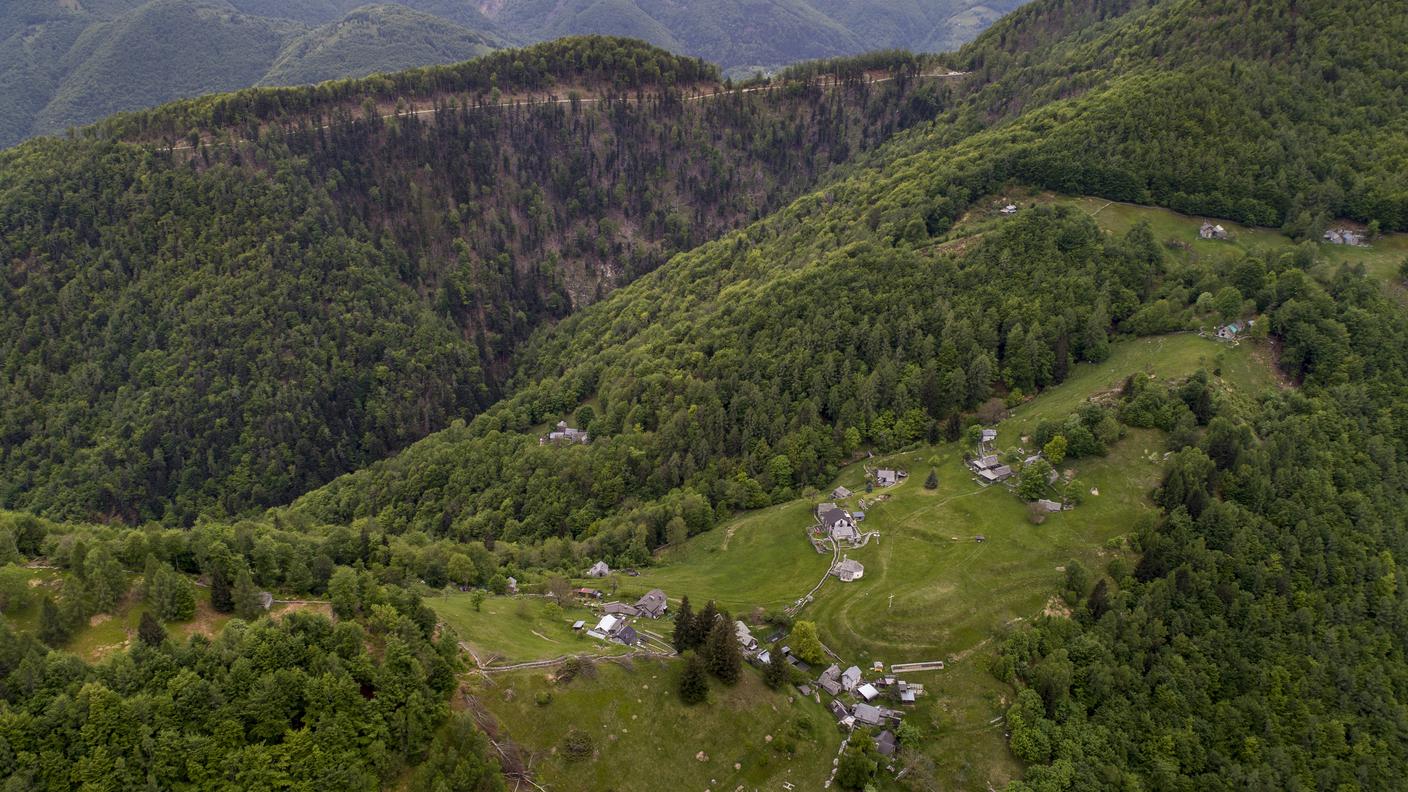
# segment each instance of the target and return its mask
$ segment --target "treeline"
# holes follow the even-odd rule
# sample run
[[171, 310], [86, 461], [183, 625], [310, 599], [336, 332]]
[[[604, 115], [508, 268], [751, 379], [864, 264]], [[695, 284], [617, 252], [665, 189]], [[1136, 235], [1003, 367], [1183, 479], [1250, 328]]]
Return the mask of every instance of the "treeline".
[[1401, 517], [1408, 499], [1400, 470], [1408, 460], [1408, 433], [1401, 407], [1408, 395], [1408, 326], [1398, 305], [1349, 267], [1321, 280], [1294, 270], [1281, 274], [1265, 308], [1287, 342], [1289, 365], [1307, 373], [1304, 389], [1277, 393], [1255, 404], [1205, 403], [1187, 384], [1171, 391], [1139, 380], [1127, 384], [1119, 411], [1126, 422], [1168, 429], [1171, 457], [1154, 498], [1163, 511], [1133, 534], [1141, 559], [1132, 567], [1121, 560], [1076, 585], [1071, 596], [1079, 605], [1074, 619], [1047, 619], [1007, 640], [996, 672], [1022, 689], [1008, 717], [1013, 752], [1030, 767], [1014, 791], [1101, 788], [1392, 788], [1405, 776], [1402, 717], [1408, 694], [1408, 663], [1401, 638], [1408, 626], [1408, 592], [1398, 578], [1397, 562], [1408, 550]]
[[560, 83], [623, 90], [648, 86], [666, 88], [719, 79], [718, 68], [699, 59], [676, 56], [638, 40], [600, 36], [579, 36], [559, 39], [521, 49], [503, 50], [453, 65], [427, 67], [361, 78], [329, 81], [315, 85], [283, 88], [254, 88], [175, 102], [155, 109], [118, 114], [91, 127], [88, 134], [111, 138], [180, 141], [193, 130], [211, 132], [296, 116], [330, 116], [338, 106], [359, 107], [365, 100], [393, 104], [402, 100], [431, 100], [442, 94], [472, 94], [486, 100], [495, 89], [504, 92], [545, 90]]
[[[325, 129], [305, 118], [265, 130], [254, 141], [165, 153], [107, 141], [37, 141], [0, 156], [0, 301], [0, 378], [0, 504], [73, 520], [110, 519], [188, 524], [198, 515], [237, 515], [288, 501], [335, 476], [381, 458], [458, 417], [470, 417], [498, 399], [513, 348], [533, 330], [658, 266], [671, 255], [754, 219], [820, 179], [825, 171], [923, 119], [908, 103], [925, 85], [885, 85], [754, 93], [693, 102], [671, 92], [634, 97], [608, 92], [565, 103], [490, 109], [445, 102], [432, 116], [345, 115]], [[605, 63], [569, 46], [572, 58]]]

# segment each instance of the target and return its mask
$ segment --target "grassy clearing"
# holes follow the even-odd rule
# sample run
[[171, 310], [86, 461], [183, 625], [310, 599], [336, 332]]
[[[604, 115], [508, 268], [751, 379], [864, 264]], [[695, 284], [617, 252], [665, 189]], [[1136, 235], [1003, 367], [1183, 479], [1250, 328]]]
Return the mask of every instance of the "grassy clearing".
[[[559, 657], [568, 654], [622, 654], [628, 651], [625, 647], [596, 640], [571, 630], [572, 623], [580, 619], [592, 624], [599, 618], [585, 607], [560, 608], [545, 597], [488, 597], [482, 602], [480, 610], [475, 611], [470, 594], [456, 593], [426, 599], [426, 603], [472, 647], [483, 663], [500, 665]], [[668, 633], [669, 621], [659, 623]], [[650, 620], [641, 620], [644, 627]]]
[[[1068, 197], [1043, 194], [1033, 197], [1035, 202], [1073, 205], [1094, 216], [1098, 225], [1114, 233], [1124, 233], [1140, 221], [1148, 221], [1157, 240], [1187, 243], [1183, 254], [1191, 258], [1226, 257], [1229, 252], [1239, 254], [1278, 255], [1297, 244], [1276, 229], [1243, 226], [1230, 221], [1182, 215], [1167, 209], [1114, 202], [1092, 197]], [[1350, 247], [1319, 242], [1315, 243], [1317, 254], [1333, 267], [1342, 263], [1363, 264], [1370, 275], [1384, 282], [1396, 282], [1397, 267], [1408, 255], [1408, 234], [1386, 234], [1366, 247]], [[1198, 229], [1206, 219], [1222, 224], [1233, 236], [1228, 241], [1204, 240], [1198, 237]]]
[[[132, 576], [134, 587], [118, 606], [115, 613], [94, 615], [76, 631], [64, 649], [91, 662], [97, 662], [117, 652], [125, 650], [136, 637], [138, 625], [147, 607], [137, 596], [134, 586], [139, 576]], [[5, 613], [2, 617], [10, 627], [18, 632], [37, 633], [42, 592], [57, 594], [62, 588], [62, 576], [57, 570], [45, 569], [28, 570], [32, 595], [25, 607]], [[167, 633], [178, 642], [198, 633], [211, 637], [216, 636], [232, 616], [218, 613], [211, 607], [209, 589], [197, 587], [196, 592], [196, 612], [192, 620], [164, 624]]]
[[[1020, 771], [1008, 753], [1000, 720], [1012, 691], [987, 674], [988, 665], [1003, 634], [1051, 607], [1064, 579], [1064, 565], [1073, 558], [1100, 572], [1117, 556], [1128, 556], [1123, 540], [1140, 515], [1154, 509], [1147, 499], [1161, 472], [1164, 442], [1158, 432], [1131, 430], [1106, 458], [1071, 463], [1081, 481], [1100, 492], [1073, 511], [1049, 516], [1041, 526], [1028, 523], [1025, 505], [1003, 487], [980, 487], [962, 464], [962, 448], [947, 444], [868, 461], [869, 465], [902, 467], [912, 474], [903, 484], [872, 494], [863, 528], [881, 531], [880, 540], [848, 553], [865, 564], [865, 577], [851, 584], [828, 579], [801, 617], [817, 621], [823, 640], [848, 660], [863, 665], [945, 659], [947, 670], [912, 675], [927, 691], [909, 720], [930, 732], [943, 788], [961, 789], [999, 788]], [[812, 502], [797, 501], [746, 515], [663, 555], [663, 565], [642, 572], [642, 582], [699, 600], [714, 598], [737, 612], [756, 606], [779, 609], [807, 591], [824, 574], [830, 558], [817, 555], [803, 538]], [[1248, 395], [1273, 387], [1275, 380], [1248, 343], [1235, 347], [1187, 334], [1117, 343], [1105, 364], [1078, 366], [1067, 381], [1018, 408], [999, 427], [999, 447], [1015, 448], [1040, 419], [1064, 417], [1093, 393], [1115, 388], [1132, 372], [1173, 380], [1201, 368], [1222, 370], [1219, 382], [1225, 392]], [[859, 464], [844, 469], [837, 480], [863, 496], [864, 472]], [[931, 465], [939, 472], [940, 488], [930, 492], [921, 485]]]
[[[595, 678], [579, 677], [567, 685], [555, 685], [544, 672], [517, 672], [495, 676], [492, 684], [480, 681], [472, 692], [518, 745], [530, 752], [536, 781], [553, 790], [615, 790], [619, 792], [685, 789], [693, 790], [780, 789], [785, 780], [799, 790], [822, 790], [841, 740], [831, 717], [814, 701], [767, 689], [750, 668], [737, 686], [730, 688], [714, 682], [708, 703], [693, 707], [681, 705], [675, 690], [680, 661], [634, 660], [628, 668], [612, 662], [598, 665]], [[591, 737], [595, 755], [583, 761], [569, 761], [562, 754], [563, 737], [574, 727]], [[537, 704], [539, 693], [551, 693], [550, 704]], [[795, 742], [795, 753], [787, 753], [781, 746], [790, 740]]]

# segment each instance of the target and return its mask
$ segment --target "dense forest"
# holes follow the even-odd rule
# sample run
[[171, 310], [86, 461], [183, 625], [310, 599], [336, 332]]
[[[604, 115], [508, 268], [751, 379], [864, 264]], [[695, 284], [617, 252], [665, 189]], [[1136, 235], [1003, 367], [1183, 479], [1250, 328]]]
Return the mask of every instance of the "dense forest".
[[[587, 85], [600, 73], [639, 90], [574, 93], [570, 101], [487, 108], [468, 98], [442, 97], [431, 114], [343, 112], [333, 99], [326, 126], [307, 116], [265, 127], [247, 140], [227, 138], [182, 150], [108, 140], [36, 141], [0, 156], [0, 259], [10, 263], [0, 280], [3, 392], [0, 396], [0, 503], [59, 516], [189, 523], [198, 513], [237, 514], [282, 502], [493, 403], [501, 390], [512, 350], [534, 329], [659, 266], [668, 257], [768, 212], [839, 164], [920, 120], [936, 98], [911, 59], [893, 62], [904, 79], [821, 88], [812, 83], [692, 100], [660, 75], [701, 76], [701, 66], [634, 43], [593, 39], [555, 43], [524, 53], [526, 86], [540, 86], [579, 62]], [[408, 83], [467, 88], [502, 60], [401, 77]], [[309, 89], [301, 104], [352, 90], [351, 84]], [[227, 116], [244, 99], [199, 104]], [[155, 123], [189, 113], [180, 106], [152, 114]]]
[[[1280, 334], [1295, 346], [1290, 358], [1317, 369], [1302, 389], [1277, 394], [1250, 408], [1225, 403], [1199, 432], [1170, 435], [1172, 456], [1155, 496], [1164, 512], [1138, 531], [1139, 563], [1115, 563], [1077, 591], [1082, 602], [1075, 619], [1049, 619], [1006, 640], [997, 673], [1024, 686], [1008, 717], [1014, 754], [1031, 766], [1018, 790], [1113, 788], [1282, 789], [1397, 788], [1406, 771], [1402, 727], [1408, 691], [1408, 666], [1403, 639], [1408, 626], [1408, 594], [1398, 580], [1395, 561], [1408, 551], [1401, 515], [1408, 499], [1400, 470], [1408, 459], [1404, 406], [1408, 401], [1408, 325], [1399, 306], [1349, 268], [1322, 282], [1286, 271], [1257, 300]], [[1137, 381], [1126, 386], [1126, 403], [1176, 396], [1143, 393]]]
[[[7, 565], [0, 576], [5, 609], [23, 607], [25, 598], [44, 598], [38, 634], [18, 633], [0, 623], [0, 771], [6, 789], [382, 789], [391, 781], [409, 777], [412, 790], [501, 790], [499, 766], [485, 755], [486, 742], [467, 716], [450, 716], [446, 698], [457, 685], [458, 650], [452, 633], [437, 629], [434, 615], [412, 592], [330, 562], [318, 589], [330, 595], [335, 622], [320, 614], [289, 612], [272, 620], [245, 604], [252, 576], [264, 577], [248, 531], [115, 532], [58, 526], [23, 515], [0, 515], [0, 551], [8, 562], [42, 553], [61, 564], [61, 588], [30, 588]], [[131, 647], [92, 666], [63, 651], [74, 623], [117, 610], [133, 572], [142, 571], [137, 591], [150, 608]], [[206, 569], [215, 611], [236, 612], [215, 638], [200, 634], [178, 641], [161, 622], [190, 620], [195, 604], [188, 572]]]

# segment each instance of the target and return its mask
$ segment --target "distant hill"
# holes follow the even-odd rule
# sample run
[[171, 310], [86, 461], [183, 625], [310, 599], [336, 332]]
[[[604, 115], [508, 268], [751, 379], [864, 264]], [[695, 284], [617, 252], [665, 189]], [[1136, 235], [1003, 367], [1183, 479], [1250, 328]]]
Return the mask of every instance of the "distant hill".
[[395, 5], [376, 5], [357, 9], [338, 21], [317, 27], [293, 39], [281, 51], [258, 85], [295, 85], [404, 69], [423, 65], [461, 61], [487, 53], [503, 44], [499, 38], [450, 23], [436, 17]]
[[32, 0], [0, 11], [0, 25], [9, 35], [0, 42], [0, 147], [32, 135], [58, 132], [122, 110], [152, 106], [179, 98], [258, 85], [298, 84], [465, 60], [506, 44], [490, 32], [463, 25], [483, 18], [471, 9], [443, 1], [355, 7], [356, 3], [325, 0], [290, 0], [276, 3], [259, 0], [152, 0], [143, 4], [121, 0], [105, 3]]
[[894, 47], [928, 52], [955, 48], [1024, 0], [892, 0], [880, 4], [853, 0], [705, 0], [686, 4], [656, 0], [413, 0], [367, 5], [359, 0], [15, 0], [0, 4], [0, 148], [37, 134], [54, 134], [120, 111], [154, 106], [175, 99], [257, 85], [293, 85], [465, 60], [490, 50], [585, 33], [637, 38], [679, 54], [702, 57], [736, 76], [810, 59], [829, 58]]

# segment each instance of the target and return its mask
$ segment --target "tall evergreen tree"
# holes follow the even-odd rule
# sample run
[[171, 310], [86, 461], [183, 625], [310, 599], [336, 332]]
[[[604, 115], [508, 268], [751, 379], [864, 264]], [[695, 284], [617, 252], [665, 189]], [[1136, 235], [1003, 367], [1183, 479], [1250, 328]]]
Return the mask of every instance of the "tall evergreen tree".
[[722, 618], [716, 620], [710, 632], [708, 641], [709, 645], [708, 659], [709, 669], [712, 674], [727, 684], [732, 685], [737, 683], [742, 674], [742, 658], [740, 646], [732, 622], [725, 613]]
[[167, 634], [165, 629], [148, 609], [142, 613], [138, 629], [138, 638], [147, 645], [154, 647], [159, 646], [165, 641]]
[[714, 601], [710, 599], [694, 619], [690, 634], [690, 646], [706, 656], [710, 649], [708, 638], [718, 618], [718, 611]]
[[674, 627], [672, 637], [672, 643], [677, 653], [682, 653], [694, 647], [693, 643], [695, 618], [689, 598], [686, 594], [682, 598], [674, 618]]
[[241, 570], [237, 577], [232, 593], [235, 613], [239, 618], [249, 621], [259, 618], [265, 612], [260, 597], [260, 591], [254, 583], [250, 574], [247, 570]]
[[213, 609], [221, 613], [230, 613], [234, 611], [235, 604], [229, 581], [221, 568], [217, 567], [211, 573], [211, 604]]
[[686, 655], [684, 667], [679, 682], [679, 694], [682, 701], [689, 706], [707, 701], [709, 685], [707, 677], [708, 673], [704, 659], [696, 652], [691, 652]]
[[764, 680], [767, 685], [774, 690], [779, 689], [785, 684], [788, 678], [788, 668], [785, 660], [782, 655], [780, 644], [775, 643], [769, 652], [769, 661], [764, 671]]
[[51, 597], [45, 596], [42, 601], [39, 628], [39, 638], [45, 643], [52, 647], [58, 647], [66, 643], [70, 636], [69, 628], [58, 607]]

